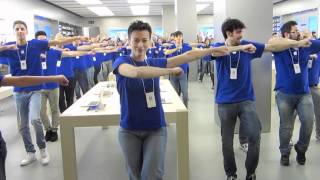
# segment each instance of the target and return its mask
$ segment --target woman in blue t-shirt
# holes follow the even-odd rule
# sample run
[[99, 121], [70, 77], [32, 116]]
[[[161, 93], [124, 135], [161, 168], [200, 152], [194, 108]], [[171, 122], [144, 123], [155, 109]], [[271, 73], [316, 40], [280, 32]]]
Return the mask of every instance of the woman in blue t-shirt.
[[159, 76], [170, 75], [179, 75], [184, 72], [179, 66], [186, 63], [199, 59], [206, 55], [212, 54], [216, 56], [226, 55], [228, 49], [226, 47], [210, 48], [203, 50], [193, 50], [182, 55], [173, 57], [168, 59], [162, 58], [163, 59], [146, 58], [146, 53], [151, 44], [151, 37], [152, 31], [149, 24], [141, 21], [135, 21], [129, 26], [128, 31], [129, 40], [132, 51], [130, 56], [122, 56], [116, 59], [113, 66], [117, 81], [117, 88], [120, 95], [121, 113], [119, 136], [119, 140], [126, 163], [129, 179], [134, 179], [149, 180], [153, 179], [162, 180], [164, 175], [164, 167], [165, 153], [167, 141], [167, 134], [165, 117], [161, 102]]

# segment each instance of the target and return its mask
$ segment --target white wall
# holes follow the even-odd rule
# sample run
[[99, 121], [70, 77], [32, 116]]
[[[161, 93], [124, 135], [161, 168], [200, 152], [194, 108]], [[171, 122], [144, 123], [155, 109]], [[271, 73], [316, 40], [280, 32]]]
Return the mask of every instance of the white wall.
[[[148, 22], [153, 28], [158, 27], [162, 27], [162, 16], [145, 16], [143, 17], [117, 17], [97, 18], [85, 18], [83, 22], [84, 26], [96, 26], [100, 27], [100, 32], [103, 36], [105, 33], [108, 37], [108, 33], [110, 29], [111, 28], [120, 28], [127, 29], [130, 23], [135, 20], [142, 20]], [[212, 25], [213, 27], [213, 16], [211, 15], [198, 15], [198, 22], [197, 26]], [[92, 25], [88, 24], [88, 21], [91, 21], [92, 19], [95, 23]]]
[[273, 15], [275, 16], [279, 16], [287, 14], [290, 14], [307, 10], [317, 8], [318, 4], [319, 4], [319, 0], [290, 0], [274, 5], [273, 10]]
[[[61, 9], [39, 0], [0, 0], [0, 19], [2, 19], [1, 33], [12, 34], [13, 33], [12, 28], [12, 22], [18, 19], [23, 20], [27, 23], [29, 32], [29, 38], [33, 38], [34, 32], [34, 15], [38, 15], [49, 18], [66, 22], [73, 24], [82, 25], [82, 18], [81, 18]], [[10, 39], [14, 38], [11, 35]]]

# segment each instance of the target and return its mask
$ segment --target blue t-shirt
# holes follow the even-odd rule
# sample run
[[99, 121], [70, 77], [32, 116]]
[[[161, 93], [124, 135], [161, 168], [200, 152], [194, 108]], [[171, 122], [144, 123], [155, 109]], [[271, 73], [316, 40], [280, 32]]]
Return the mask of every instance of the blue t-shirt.
[[[18, 46], [18, 50], [8, 50], [0, 52], [0, 57], [6, 57], [10, 59], [9, 63], [12, 76], [27, 76], [25, 75], [34, 76], [41, 76], [42, 74], [42, 69], [40, 57], [40, 54], [48, 50], [48, 41], [44, 40], [38, 40], [35, 39], [28, 41], [28, 45]], [[14, 87], [14, 92], [27, 92], [40, 90], [43, 88], [43, 84], [39, 85], [23, 87]], [[21, 60], [26, 59], [27, 69], [25, 70], [21, 70], [20, 60], [21, 58]], [[5, 45], [9, 45], [16, 44], [16, 42], [10, 42]]]
[[164, 49], [166, 48], [163, 47], [159, 44], [157, 45], [156, 46], [155, 54], [157, 58], [165, 58]]
[[7, 65], [9, 65], [8, 58], [4, 57], [0, 57], [0, 64]]
[[[41, 62], [46, 61], [47, 69], [45, 69], [43, 70], [43, 74], [44, 76], [57, 75], [57, 61], [61, 59], [62, 52], [58, 50], [52, 49], [52, 48], [47, 51], [46, 58], [45, 60], [41, 60], [43, 61]], [[45, 83], [43, 88], [49, 90], [54, 89], [59, 87], [58, 83]]]
[[85, 58], [85, 60], [87, 69], [93, 67], [94, 63], [93, 65], [93, 55], [85, 55], [86, 60]]
[[102, 61], [103, 62], [109, 61], [113, 59], [113, 53], [111, 52], [109, 53], [101, 53], [103, 54]]
[[[159, 78], [154, 78], [154, 91], [156, 103], [156, 108], [147, 108], [146, 98], [142, 82], [142, 79], [124, 77], [118, 73], [118, 67], [122, 64], [129, 64], [134, 65], [129, 55], [117, 58], [113, 65], [114, 74], [116, 74], [117, 84], [117, 89], [120, 95], [121, 113], [121, 117], [120, 126], [125, 129], [136, 130], [154, 130], [166, 126], [163, 108], [161, 102], [159, 82]], [[151, 66], [165, 68], [167, 65], [167, 59], [159, 59], [155, 60], [151, 59], [147, 59], [148, 64]], [[153, 91], [153, 83], [152, 79], [143, 79], [147, 93]], [[146, 66], [146, 62], [135, 62], [137, 66]]]
[[123, 47], [118, 50], [118, 55], [121, 56], [125, 56], [130, 55], [129, 51], [130, 50], [125, 47]]
[[[178, 50], [177, 51], [173, 53], [168, 56], [169, 58], [172, 57], [180, 55], [186, 53], [188, 51], [192, 50], [192, 48], [189, 44], [185, 43], [182, 44], [182, 49]], [[184, 71], [184, 73], [187, 73], [188, 72], [189, 64], [187, 63], [185, 64], [184, 64], [180, 66]], [[173, 49], [176, 48], [176, 45], [173, 45], [169, 47], [169, 49]]]
[[317, 86], [319, 82], [320, 70], [320, 53], [318, 53], [318, 58], [312, 61], [312, 68], [309, 68], [308, 76], [309, 81], [309, 85], [310, 87], [313, 86]]
[[150, 48], [149, 48], [146, 53], [146, 56], [149, 58], [156, 58], [155, 52], [156, 48], [152, 48], [154, 47]]
[[[206, 61], [211, 61], [212, 59], [211, 60], [211, 55], [206, 55], [208, 56], [204, 56], [201, 60]], [[205, 45], [198, 45], [197, 48], [201, 49], [205, 49], [210, 47], [206, 47]]]
[[104, 59], [105, 58], [104, 53], [96, 53], [94, 57], [93, 58], [93, 63], [94, 67], [101, 67], [101, 64]]
[[[251, 60], [261, 57], [264, 51], [265, 45], [259, 43], [242, 40], [241, 45], [249, 44], [251, 43], [257, 48], [256, 52], [252, 54], [240, 51], [235, 53], [231, 53], [228, 55], [216, 58], [216, 63], [217, 77], [218, 81], [217, 83], [216, 100], [215, 98], [216, 103], [220, 104], [237, 103], [248, 100], [255, 100], [254, 90], [253, 88], [251, 72]], [[231, 60], [231, 68], [236, 68], [238, 63], [237, 74], [237, 79], [230, 79], [230, 58]], [[226, 43], [216, 43], [215, 46], [216, 47], [224, 46]]]
[[[296, 50], [292, 48], [279, 52], [274, 52], [275, 63], [276, 69], [276, 82], [275, 89], [287, 94], [303, 94], [310, 93], [308, 77], [308, 68], [307, 66], [310, 54], [317, 54], [320, 50], [320, 40], [311, 40], [312, 44], [309, 48], [300, 48]], [[293, 62], [298, 64], [298, 59], [300, 60], [299, 62], [301, 73], [295, 75]]]
[[73, 68], [77, 70], [81, 70], [79, 71], [84, 72], [87, 70], [88, 66], [88, 59], [87, 55], [81, 55], [83, 56], [79, 56], [75, 58], [74, 59], [74, 66]]
[[[57, 74], [60, 74], [66, 76], [68, 78], [73, 78], [74, 76], [74, 69], [73, 71], [74, 61], [75, 57], [66, 57], [62, 58], [60, 67], [57, 67]], [[71, 51], [77, 51], [77, 47], [71, 44], [68, 44], [64, 46], [64, 48], [68, 48]]]

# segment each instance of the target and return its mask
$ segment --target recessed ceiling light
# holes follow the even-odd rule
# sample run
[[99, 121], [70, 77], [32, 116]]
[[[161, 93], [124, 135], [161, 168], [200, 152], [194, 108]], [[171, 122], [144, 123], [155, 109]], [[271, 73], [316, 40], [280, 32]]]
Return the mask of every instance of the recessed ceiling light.
[[149, 14], [149, 6], [147, 5], [137, 5], [133, 6], [130, 6], [131, 10], [133, 15], [145, 15]]
[[89, 10], [93, 12], [99, 16], [113, 16], [114, 14], [109, 8], [105, 7], [87, 7]]

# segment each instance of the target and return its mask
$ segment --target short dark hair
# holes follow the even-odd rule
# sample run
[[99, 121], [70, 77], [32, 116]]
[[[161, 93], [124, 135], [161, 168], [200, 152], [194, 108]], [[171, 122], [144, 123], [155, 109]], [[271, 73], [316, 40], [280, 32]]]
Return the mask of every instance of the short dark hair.
[[227, 39], [227, 31], [232, 32], [237, 29], [242, 29], [246, 28], [245, 24], [243, 22], [238, 19], [235, 19], [229, 18], [225, 20], [222, 25], [221, 30], [225, 39]]
[[47, 35], [45, 31], [38, 31], [35, 33], [35, 37], [37, 40], [38, 36], [46, 36], [47, 38]]
[[182, 32], [178, 30], [178, 31], [175, 32], [173, 36], [175, 37], [182, 36], [183, 36], [183, 33]]
[[133, 31], [143, 31], [145, 30], [149, 32], [149, 37], [151, 38], [152, 33], [152, 29], [150, 25], [148, 23], [144, 22], [141, 20], [137, 20], [133, 22], [132, 22], [128, 28], [128, 37], [130, 38]]
[[26, 29], [28, 29], [26, 23], [24, 21], [20, 20], [15, 20], [17, 21], [14, 21], [13, 25], [13, 29], [17, 24], [21, 24], [24, 25]]
[[296, 21], [289, 21], [285, 23], [284, 23], [281, 28], [280, 31], [281, 29], [281, 33], [282, 37], [285, 37], [285, 33], [290, 33], [291, 31], [292, 26], [294, 26], [298, 25]]

